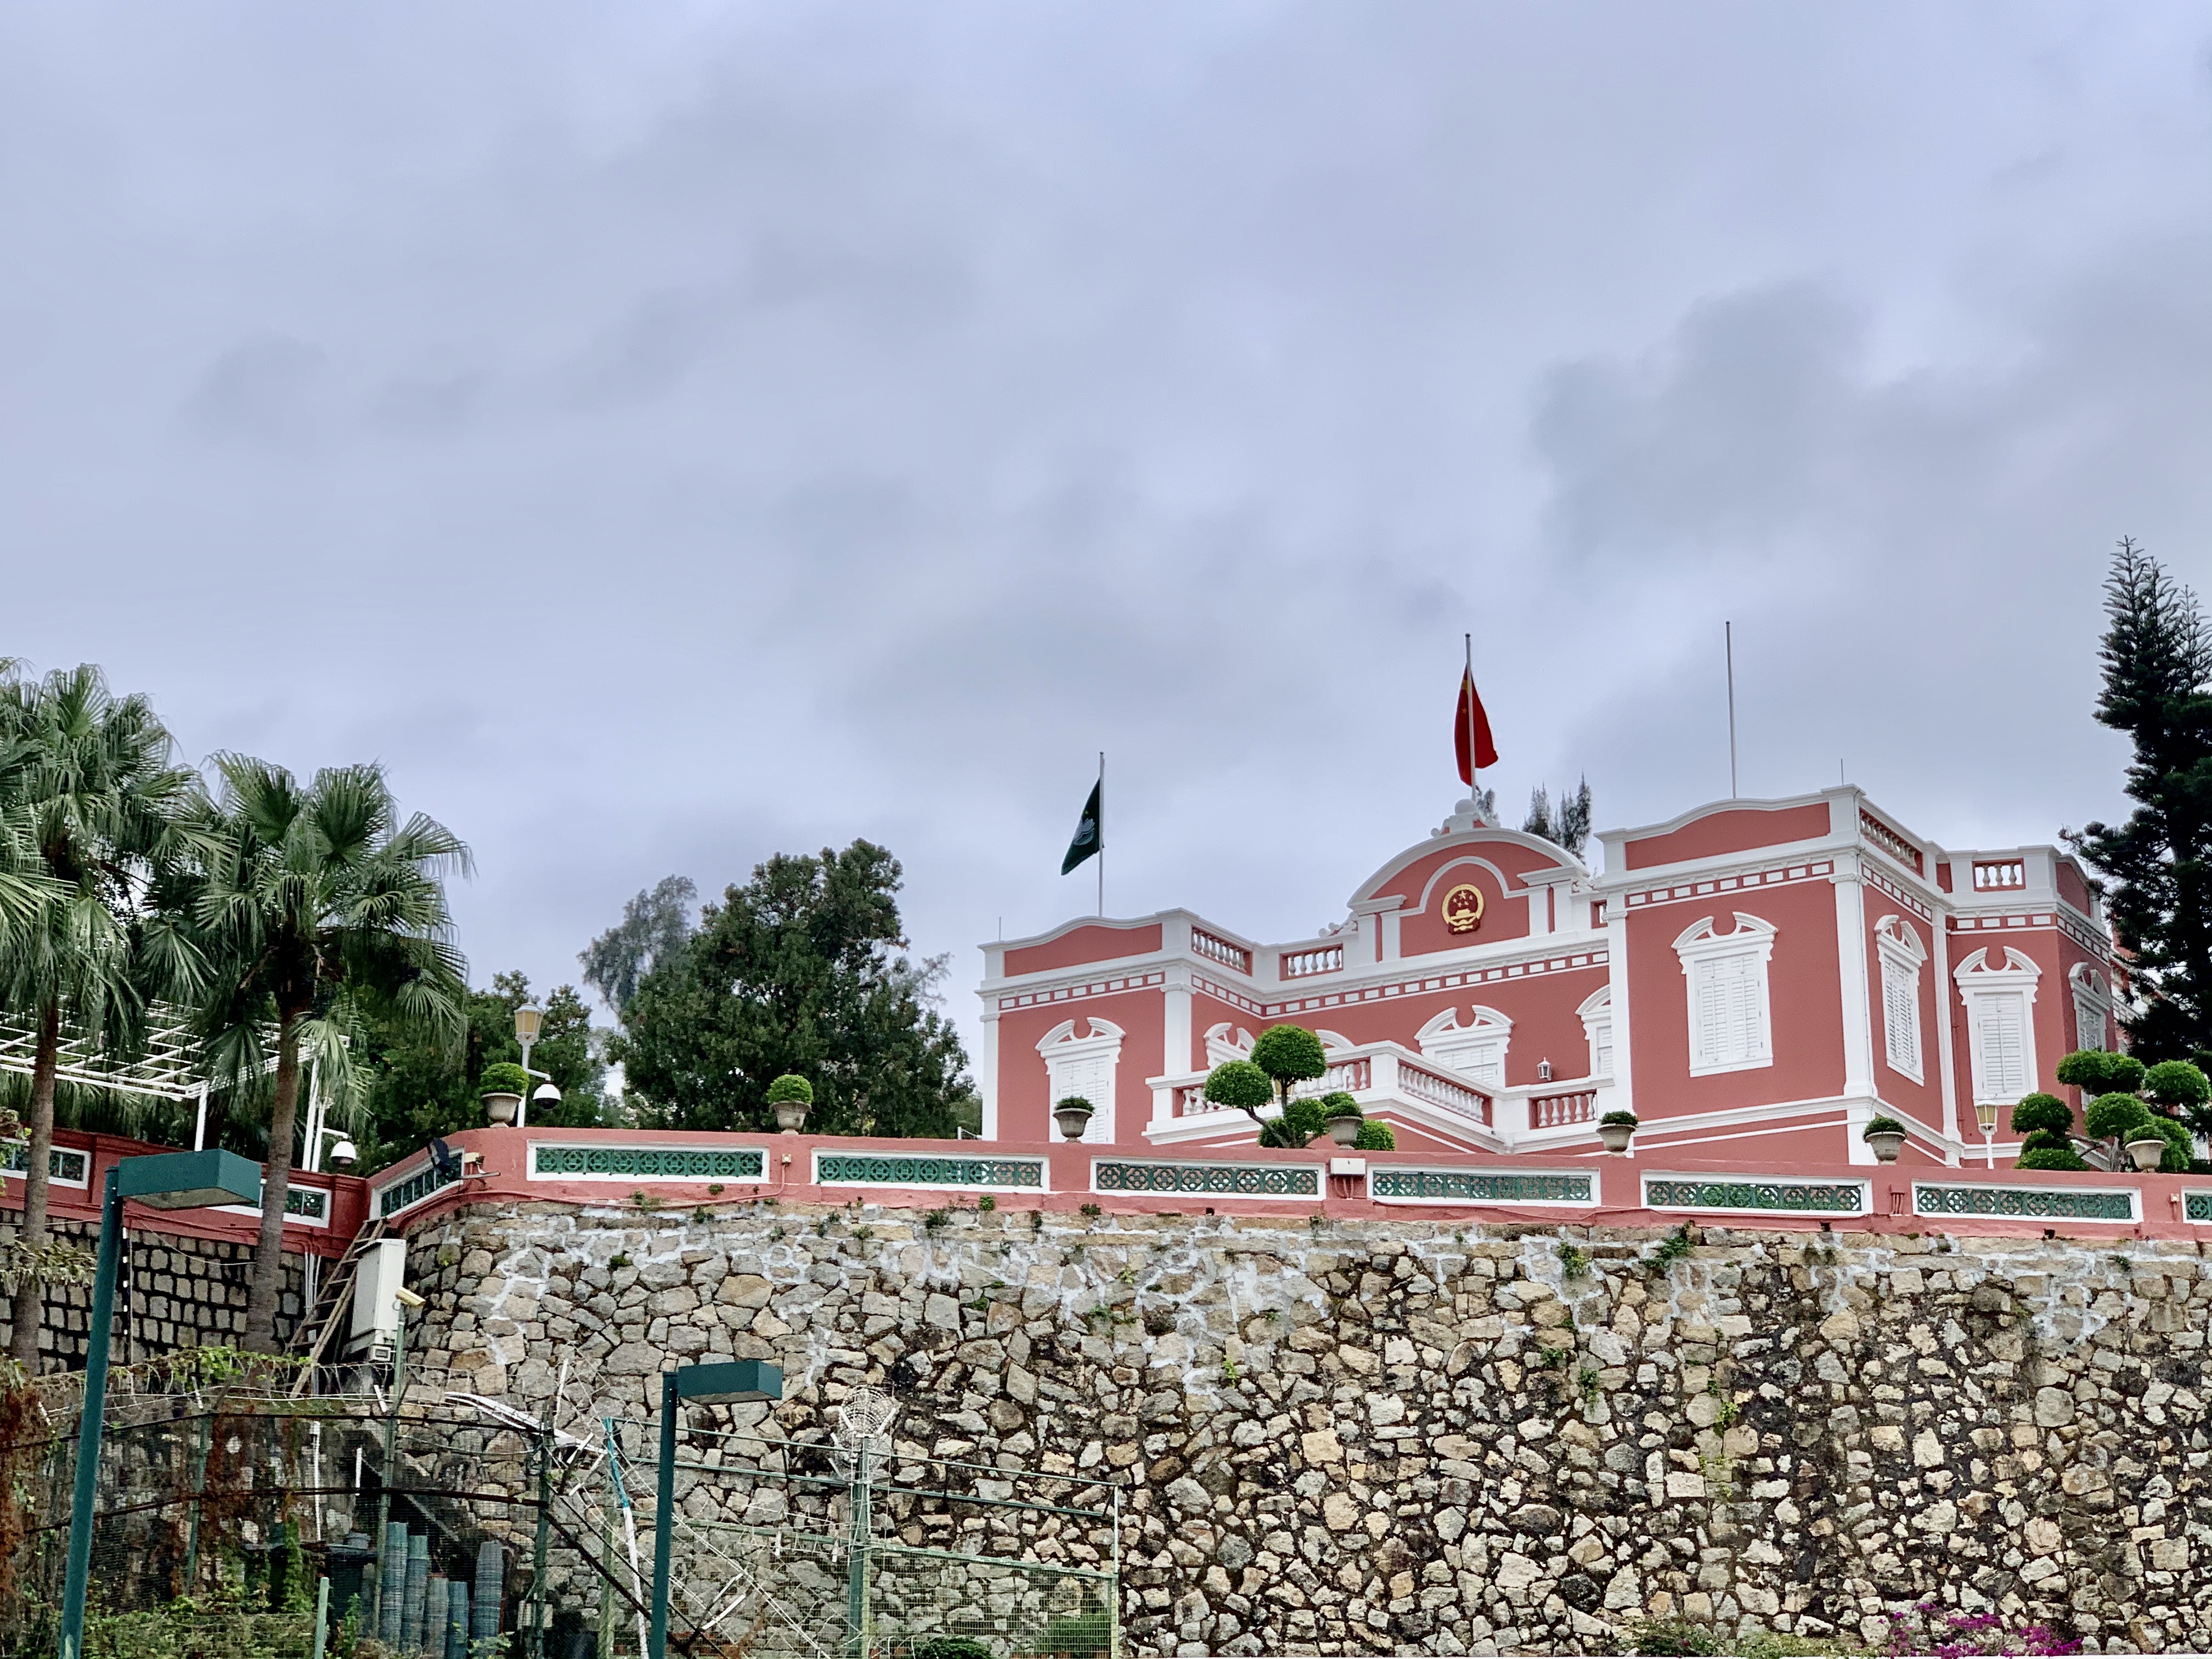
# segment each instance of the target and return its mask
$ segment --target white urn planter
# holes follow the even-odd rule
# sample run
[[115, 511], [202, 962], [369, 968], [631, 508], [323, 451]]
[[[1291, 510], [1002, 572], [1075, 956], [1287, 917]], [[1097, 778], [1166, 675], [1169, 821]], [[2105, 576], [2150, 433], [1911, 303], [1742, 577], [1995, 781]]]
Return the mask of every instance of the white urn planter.
[[523, 1097], [518, 1093], [501, 1091], [491, 1091], [482, 1095], [482, 1101], [488, 1121], [494, 1125], [509, 1125], [514, 1121]]
[[1897, 1162], [1907, 1136], [1904, 1131], [1881, 1131], [1867, 1134], [1864, 1138], [1879, 1162], [1887, 1164]]
[[1615, 1154], [1625, 1153], [1630, 1147], [1638, 1126], [1632, 1124], [1609, 1124], [1601, 1122], [1597, 1128], [1598, 1136], [1606, 1152]]
[[1355, 1145], [1364, 1121], [1359, 1116], [1340, 1116], [1326, 1120], [1326, 1127], [1333, 1142], [1340, 1146], [1350, 1147]]
[[773, 1109], [778, 1129], [781, 1133], [794, 1134], [801, 1130], [809, 1109], [809, 1103], [799, 1101], [781, 1101], [774, 1103]]
[[1052, 1115], [1063, 1139], [1072, 1141], [1082, 1139], [1094, 1111], [1089, 1105], [1063, 1105], [1055, 1108]]
[[2168, 1143], [2163, 1136], [2153, 1136], [2146, 1139], [2130, 1139], [2126, 1144], [2126, 1151], [2136, 1170], [2146, 1172], [2155, 1170], [2166, 1152]]

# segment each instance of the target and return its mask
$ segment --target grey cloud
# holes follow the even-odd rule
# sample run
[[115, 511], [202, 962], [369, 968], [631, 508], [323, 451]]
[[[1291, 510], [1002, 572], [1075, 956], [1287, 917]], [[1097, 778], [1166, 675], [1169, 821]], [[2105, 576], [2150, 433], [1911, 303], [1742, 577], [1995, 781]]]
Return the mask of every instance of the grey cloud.
[[327, 386], [325, 353], [312, 343], [283, 334], [264, 334], [242, 341], [224, 351], [210, 364], [185, 399], [181, 412], [188, 424], [204, 434], [283, 449], [296, 449], [313, 441], [323, 414]]

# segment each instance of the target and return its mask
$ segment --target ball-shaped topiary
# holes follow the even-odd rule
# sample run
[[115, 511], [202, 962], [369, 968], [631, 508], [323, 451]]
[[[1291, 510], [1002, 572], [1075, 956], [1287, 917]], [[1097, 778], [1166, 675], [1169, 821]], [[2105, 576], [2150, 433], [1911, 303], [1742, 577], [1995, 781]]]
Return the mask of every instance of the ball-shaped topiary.
[[1353, 1144], [1353, 1150], [1365, 1152], [1388, 1152], [1395, 1150], [1395, 1134], [1390, 1126], [1378, 1120], [1365, 1120]]
[[1321, 1097], [1319, 1102], [1325, 1122], [1348, 1117], [1359, 1118], [1364, 1115], [1354, 1097], [1344, 1091], [1335, 1091]]
[[2198, 1066], [2187, 1060], [2166, 1060], [2148, 1067], [2142, 1085], [2142, 1092], [2162, 1105], [2184, 1110], [2201, 1106], [2212, 1099], [2212, 1082]]
[[2112, 1092], [2102, 1095], [2089, 1103], [2085, 1113], [2085, 1127], [2092, 1138], [2124, 1139], [2151, 1115], [2142, 1100], [2132, 1093]]
[[1293, 1099], [1278, 1119], [1263, 1126], [1260, 1144], [1266, 1146], [1292, 1148], [1304, 1147], [1326, 1131], [1326, 1117], [1319, 1102], [1309, 1099]]
[[1217, 1066], [1207, 1074], [1203, 1097], [1211, 1104], [1240, 1109], [1256, 1115], [1258, 1109], [1269, 1103], [1274, 1097], [1274, 1084], [1268, 1075], [1249, 1060], [1235, 1060]]
[[2074, 1149], [2070, 1139], [2063, 1132], [2039, 1129], [2027, 1134], [2021, 1146], [2022, 1153], [2040, 1150], [2057, 1151], [2071, 1153]]
[[2038, 1092], [2027, 1095], [2014, 1107], [2011, 1116], [2011, 1127], [2015, 1133], [2027, 1133], [2046, 1131], [2062, 1133], [2073, 1127], [2073, 1110], [2064, 1101], [2051, 1094]]
[[2137, 1131], [2136, 1138], [2140, 1139], [2148, 1132], [2155, 1131], [2167, 1144], [2157, 1166], [2158, 1172], [2173, 1174], [2189, 1174], [2195, 1149], [2194, 1139], [2186, 1126], [2174, 1119], [2154, 1113], [2148, 1117], [2145, 1129]]
[[532, 1081], [530, 1075], [520, 1065], [511, 1062], [499, 1062], [485, 1066], [479, 1078], [478, 1087], [481, 1094], [504, 1093], [521, 1095], [529, 1093]]
[[1054, 1110], [1080, 1110], [1087, 1113], [1095, 1112], [1095, 1106], [1087, 1097], [1073, 1095], [1060, 1098], [1054, 1104]]
[[2055, 1071], [2059, 1082], [2081, 1090], [2085, 1096], [2093, 1097], [2117, 1092], [2131, 1094], [2141, 1087], [2145, 1073], [2143, 1063], [2132, 1056], [2100, 1050], [2076, 1050], [2062, 1059]]
[[792, 1103], [813, 1103], [813, 1096], [811, 1084], [805, 1078], [794, 1074], [781, 1074], [772, 1080], [767, 1091], [766, 1100], [771, 1105]]
[[1902, 1134], [1909, 1133], [1906, 1125], [1898, 1119], [1884, 1115], [1877, 1115], [1869, 1120], [1863, 1131], [1863, 1139], [1871, 1139], [1876, 1134], [1894, 1133]]
[[1640, 1121], [1633, 1112], [1624, 1110], [1613, 1110], [1605, 1114], [1598, 1120], [1601, 1127], [1626, 1127], [1632, 1129], [1639, 1126]]
[[1291, 1084], [1320, 1078], [1327, 1072], [1327, 1059], [1320, 1038], [1304, 1027], [1286, 1024], [1270, 1027], [1261, 1034], [1253, 1047], [1249, 1061], [1276, 1083], [1286, 1096]]
[[2080, 1156], [2070, 1150], [2040, 1148], [2022, 1153], [2015, 1164], [2017, 1169], [2073, 1171], [2087, 1171], [2090, 1167]]

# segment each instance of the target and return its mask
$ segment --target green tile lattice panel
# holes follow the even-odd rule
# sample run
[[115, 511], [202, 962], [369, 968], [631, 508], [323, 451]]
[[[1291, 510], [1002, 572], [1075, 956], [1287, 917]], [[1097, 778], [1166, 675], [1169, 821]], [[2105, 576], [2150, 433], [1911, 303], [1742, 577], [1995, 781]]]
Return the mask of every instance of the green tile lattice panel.
[[2133, 1189], [2069, 1190], [2028, 1187], [2014, 1188], [1990, 1185], [1936, 1186], [1914, 1183], [1914, 1206], [1918, 1215], [2079, 1219], [2130, 1223], [2136, 1218]]
[[1043, 1190], [1045, 1183], [1045, 1163], [1040, 1158], [974, 1158], [911, 1155], [822, 1154], [817, 1155], [815, 1176], [818, 1184]]
[[2191, 1222], [2212, 1223], [2212, 1191], [2188, 1192], [2185, 1196], [2185, 1212], [2186, 1219]]
[[1474, 1170], [1385, 1168], [1371, 1170], [1368, 1178], [1369, 1197], [1382, 1200], [1508, 1205], [1526, 1204], [1590, 1204], [1596, 1201], [1594, 1177], [1589, 1174], [1504, 1173]]
[[1646, 1176], [1644, 1185], [1646, 1207], [1856, 1215], [1865, 1211], [1865, 1188], [1860, 1182], [1810, 1182], [1688, 1179]]
[[1134, 1193], [1315, 1200], [1322, 1196], [1322, 1166], [1309, 1164], [1255, 1165], [1098, 1160], [1093, 1164], [1093, 1188], [1099, 1193]]
[[532, 1145], [531, 1178], [629, 1178], [650, 1180], [750, 1182], [765, 1179], [766, 1153], [761, 1148], [714, 1148], [708, 1147]]
[[[88, 1185], [88, 1155], [82, 1152], [60, 1147], [52, 1147], [49, 1157], [49, 1178], [76, 1185]], [[20, 1174], [26, 1167], [27, 1143], [15, 1142], [8, 1145], [4, 1169]]]
[[430, 1196], [443, 1187], [458, 1180], [459, 1176], [441, 1176], [434, 1164], [428, 1164], [410, 1176], [382, 1189], [377, 1194], [377, 1214], [381, 1218], [387, 1218]]

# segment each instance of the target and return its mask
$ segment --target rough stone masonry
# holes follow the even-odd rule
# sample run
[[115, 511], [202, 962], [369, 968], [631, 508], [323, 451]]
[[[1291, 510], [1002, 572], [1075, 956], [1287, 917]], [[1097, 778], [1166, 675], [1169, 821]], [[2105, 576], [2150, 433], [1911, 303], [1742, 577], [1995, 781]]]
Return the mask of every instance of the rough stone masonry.
[[775, 1358], [787, 1371], [787, 1397], [763, 1431], [805, 1437], [859, 1383], [894, 1394], [902, 1447], [1051, 1471], [1111, 1472], [1125, 1481], [1123, 1616], [1133, 1652], [1621, 1652], [1638, 1619], [1683, 1614], [1721, 1629], [1881, 1637], [1881, 1613], [1923, 1600], [2050, 1622], [2099, 1651], [2212, 1650], [2212, 1587], [2197, 1570], [2212, 1522], [2203, 1379], [2212, 1272], [2190, 1245], [1685, 1229], [1674, 1234], [1433, 1222], [854, 1207], [821, 1212], [749, 1205], [689, 1215], [540, 1206], [456, 1211], [420, 1225], [410, 1271], [429, 1297], [425, 1360], [471, 1374], [477, 1391], [526, 1405], [547, 1399], [562, 1356], [612, 1411], [647, 1415], [654, 1376], [670, 1356]]

